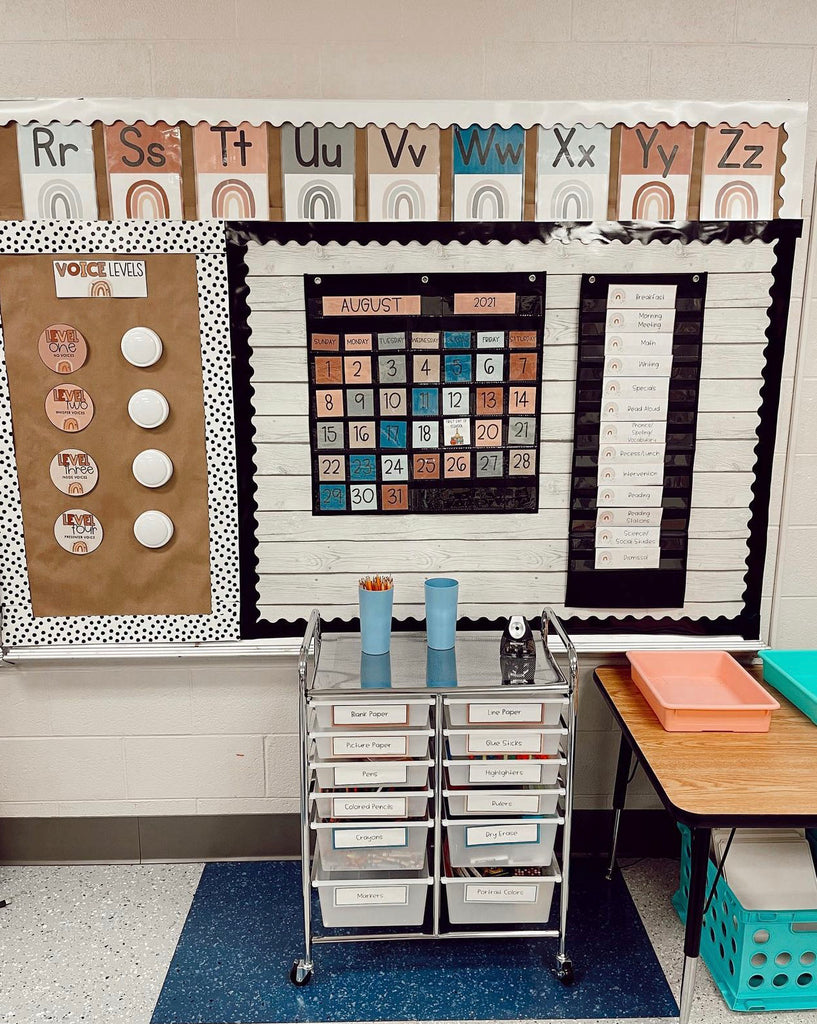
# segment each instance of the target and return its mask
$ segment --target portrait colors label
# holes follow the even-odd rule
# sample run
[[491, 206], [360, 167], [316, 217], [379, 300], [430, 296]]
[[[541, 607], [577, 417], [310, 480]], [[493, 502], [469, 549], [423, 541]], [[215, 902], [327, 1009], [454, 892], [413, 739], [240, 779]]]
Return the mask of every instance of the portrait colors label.
[[85, 337], [73, 326], [63, 323], [51, 324], [43, 330], [38, 339], [38, 350], [41, 361], [50, 369], [61, 374], [71, 373], [83, 366], [87, 358], [87, 343]]
[[81, 495], [86, 494], [93, 490], [98, 481], [98, 468], [93, 458], [82, 450], [68, 448], [60, 451], [53, 458], [50, 464], [50, 476], [53, 483], [61, 492], [70, 495]]
[[130, 298], [147, 296], [147, 281], [145, 260], [112, 259], [54, 259], [53, 270], [57, 298]]
[[324, 296], [322, 300], [322, 312], [324, 316], [365, 315], [421, 315], [421, 299], [419, 295], [370, 295], [368, 296]]
[[66, 432], [79, 432], [89, 425], [94, 415], [94, 405], [90, 395], [85, 389], [71, 382], [65, 382], [50, 389], [46, 395], [45, 406], [46, 415], [53, 425]]
[[101, 544], [103, 537], [103, 529], [96, 516], [84, 509], [70, 509], [61, 513], [54, 524], [54, 534], [57, 541], [64, 550], [76, 555], [83, 555], [91, 553]]

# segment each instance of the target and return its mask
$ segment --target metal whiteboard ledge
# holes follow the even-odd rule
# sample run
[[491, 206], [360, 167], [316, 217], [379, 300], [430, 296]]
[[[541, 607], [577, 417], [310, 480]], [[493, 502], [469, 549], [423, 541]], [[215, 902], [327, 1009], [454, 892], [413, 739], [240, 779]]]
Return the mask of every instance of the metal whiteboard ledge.
[[[298, 637], [277, 639], [233, 642], [186, 643], [122, 644], [114, 646], [102, 644], [33, 646], [10, 647], [3, 650], [2, 662], [8, 666], [26, 662], [125, 661], [179, 660], [296, 657], [302, 643]], [[621, 653], [631, 649], [648, 650], [723, 650], [738, 654], [753, 654], [769, 645], [759, 640], [746, 640], [738, 636], [704, 637], [683, 637], [670, 635], [614, 634], [588, 634], [583, 636], [574, 636], [573, 641], [577, 653], [586, 655]], [[563, 653], [564, 647], [555, 636], [550, 646], [557, 653]]]

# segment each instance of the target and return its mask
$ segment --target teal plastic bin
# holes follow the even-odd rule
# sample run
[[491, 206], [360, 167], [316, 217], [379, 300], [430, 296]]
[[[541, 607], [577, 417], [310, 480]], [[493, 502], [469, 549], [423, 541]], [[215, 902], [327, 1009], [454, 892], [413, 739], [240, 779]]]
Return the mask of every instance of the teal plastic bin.
[[817, 724], [817, 650], [760, 650], [759, 655], [763, 662], [763, 672], [764, 680], [778, 691]]
[[[701, 940], [701, 954], [729, 1009], [740, 1011], [757, 1011], [817, 1009], [817, 910], [783, 911], [748, 911], [740, 904], [722, 876], [704, 919]], [[685, 922], [690, 873], [690, 832], [684, 825], [678, 825], [682, 834], [681, 885], [671, 900], [681, 919]], [[708, 897], [717, 869], [710, 860], [706, 891]]]

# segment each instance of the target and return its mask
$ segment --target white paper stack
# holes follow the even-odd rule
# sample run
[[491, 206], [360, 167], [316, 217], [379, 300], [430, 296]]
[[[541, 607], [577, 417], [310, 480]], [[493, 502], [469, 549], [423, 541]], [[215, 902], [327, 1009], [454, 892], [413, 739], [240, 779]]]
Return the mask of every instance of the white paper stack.
[[[743, 907], [748, 910], [817, 910], [817, 875], [809, 844], [802, 829], [738, 829], [725, 861], [723, 875], [730, 888]], [[712, 839], [716, 862], [720, 865], [729, 837], [730, 829], [714, 829]]]

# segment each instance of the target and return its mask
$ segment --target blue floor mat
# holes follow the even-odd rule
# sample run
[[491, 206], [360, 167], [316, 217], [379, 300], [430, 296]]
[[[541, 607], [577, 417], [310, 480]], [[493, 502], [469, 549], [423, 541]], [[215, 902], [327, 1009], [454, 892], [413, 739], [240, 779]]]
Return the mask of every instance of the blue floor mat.
[[[315, 975], [309, 985], [297, 988], [288, 980], [292, 962], [303, 954], [300, 862], [253, 862], [206, 865], [152, 1017], [152, 1024], [277, 1024], [281, 1022], [565, 1019], [635, 1017], [676, 1017], [678, 1009], [625, 884], [619, 876], [606, 883], [601, 862], [578, 860], [573, 864], [567, 948], [576, 969], [576, 985], [566, 989], [552, 976], [557, 941], [522, 939], [329, 944], [314, 946]], [[551, 926], [556, 919], [557, 902], [554, 898]]]

